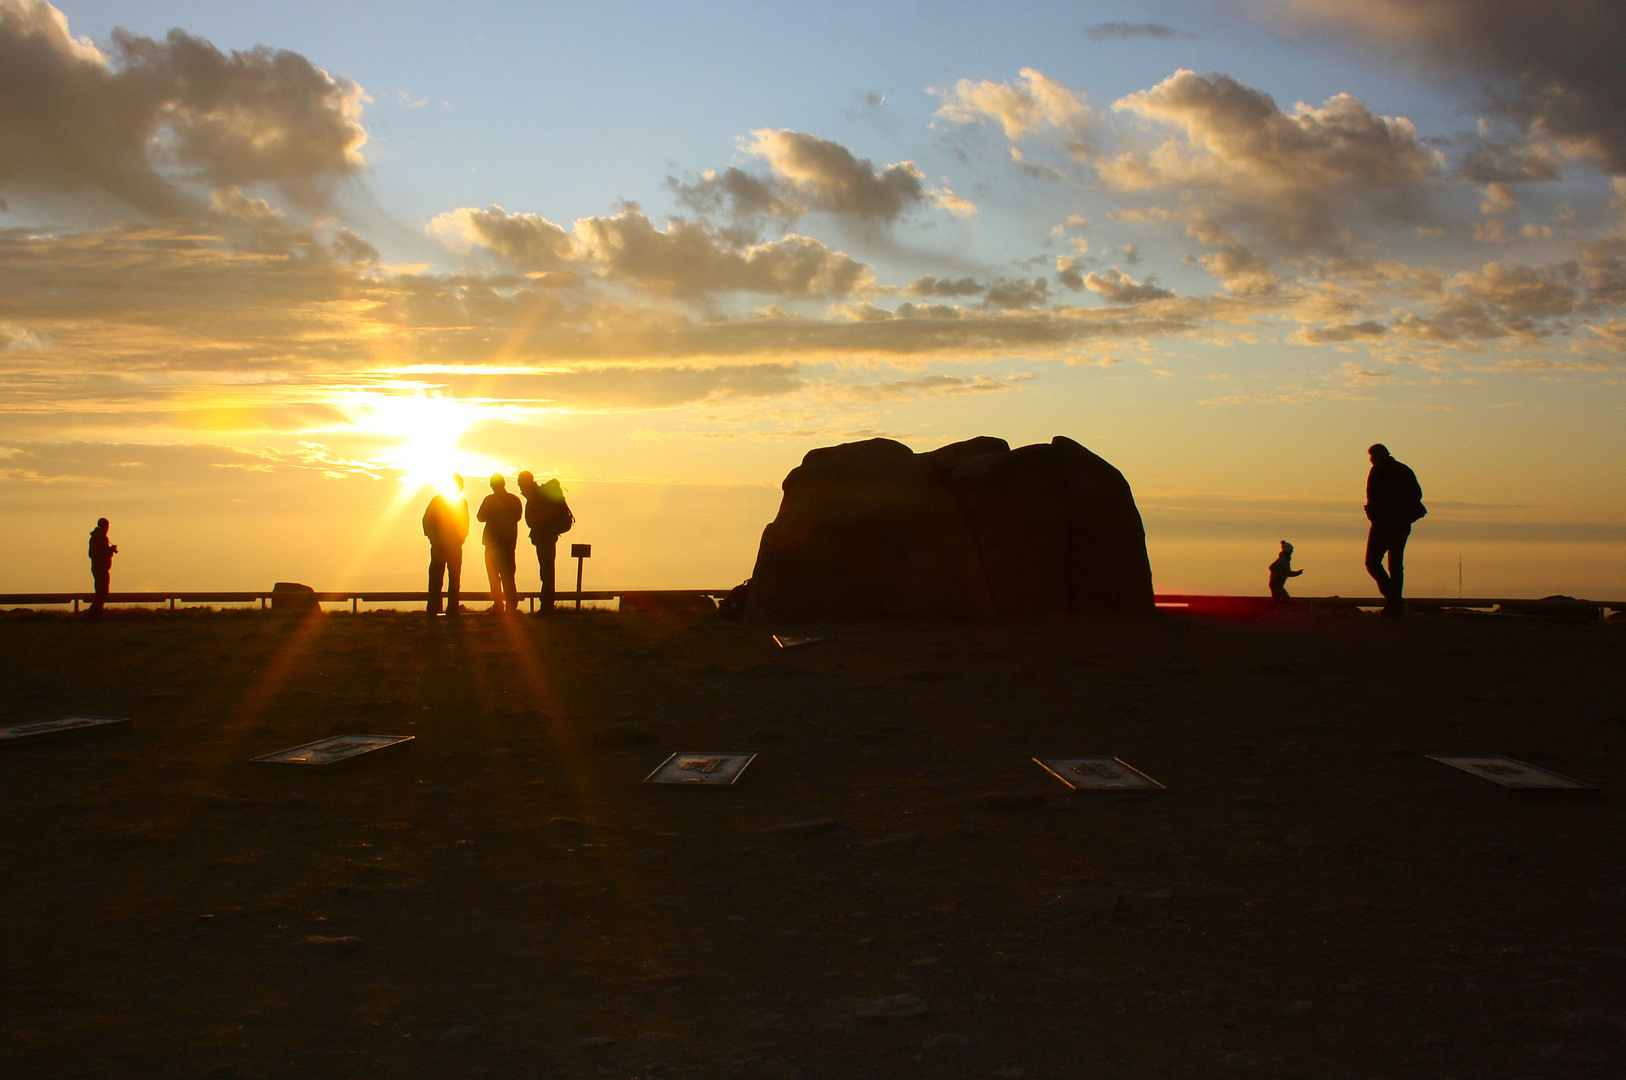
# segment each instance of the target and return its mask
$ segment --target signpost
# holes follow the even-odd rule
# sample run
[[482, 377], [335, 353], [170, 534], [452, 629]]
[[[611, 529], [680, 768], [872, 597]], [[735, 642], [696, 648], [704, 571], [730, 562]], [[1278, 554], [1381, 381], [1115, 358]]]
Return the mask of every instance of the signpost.
[[1087, 789], [1161, 789], [1165, 787], [1118, 758], [1088, 758], [1042, 759], [1034, 758], [1036, 762], [1052, 775], [1074, 790]]
[[591, 556], [591, 545], [572, 543], [569, 555], [578, 561], [578, 572], [577, 576], [575, 608], [580, 611], [581, 605], [581, 595], [583, 584], [583, 572], [584, 560]]

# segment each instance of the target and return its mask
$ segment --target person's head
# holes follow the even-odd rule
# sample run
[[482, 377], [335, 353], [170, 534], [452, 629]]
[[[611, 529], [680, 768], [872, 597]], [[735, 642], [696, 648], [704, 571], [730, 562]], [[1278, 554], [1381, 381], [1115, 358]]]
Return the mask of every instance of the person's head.
[[464, 489], [464, 479], [461, 474], [454, 473], [452, 476], [456, 489], [460, 492]]
[[96, 529], [104, 531], [106, 530], [111, 526], [109, 520], [105, 518], [99, 518], [96, 525]]
[[505, 490], [505, 479], [499, 474], [494, 473], [490, 478], [490, 487], [495, 492], [501, 492]]
[[535, 486], [535, 482], [533, 474], [529, 471], [521, 471], [517, 477], [518, 486], [523, 490], [527, 490]]
[[1370, 446], [1368, 451], [1370, 459], [1374, 464], [1381, 459], [1386, 459], [1391, 456], [1389, 451], [1384, 444], [1378, 443]]
[[1291, 554], [1294, 550], [1294, 546], [1289, 542], [1284, 540], [1280, 542], [1282, 552], [1286, 554]]

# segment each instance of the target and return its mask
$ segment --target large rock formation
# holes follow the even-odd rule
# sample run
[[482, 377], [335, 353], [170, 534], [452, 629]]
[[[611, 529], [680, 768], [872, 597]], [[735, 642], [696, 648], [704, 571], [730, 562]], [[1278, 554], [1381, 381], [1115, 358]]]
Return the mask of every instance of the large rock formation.
[[1058, 436], [1052, 442], [1011, 449], [1004, 440], [983, 436], [918, 455], [894, 440], [878, 439], [812, 450], [783, 482], [784, 497], [777, 518], [765, 529], [751, 584], [746, 617], [787, 619], [921, 617], [970, 617], [1033, 612], [1144, 613], [1154, 609], [1143, 527], [1128, 483], [1115, 468], [1074, 441]]

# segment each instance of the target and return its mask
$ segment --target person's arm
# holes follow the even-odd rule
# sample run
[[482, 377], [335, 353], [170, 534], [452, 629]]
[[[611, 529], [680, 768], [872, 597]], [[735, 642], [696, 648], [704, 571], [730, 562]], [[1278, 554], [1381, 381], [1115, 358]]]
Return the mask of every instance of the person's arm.
[[483, 500], [477, 512], [477, 520], [484, 522], [487, 520], [487, 511], [490, 500], [489, 495], [487, 499]]
[[1293, 577], [1301, 576], [1305, 572], [1302, 569], [1290, 571], [1288, 576]]

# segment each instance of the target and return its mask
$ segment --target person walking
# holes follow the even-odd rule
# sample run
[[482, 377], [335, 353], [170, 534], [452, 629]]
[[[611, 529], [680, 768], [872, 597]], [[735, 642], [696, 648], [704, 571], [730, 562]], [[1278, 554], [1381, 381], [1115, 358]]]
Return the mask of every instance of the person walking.
[[496, 614], [517, 610], [518, 598], [515, 580], [517, 531], [524, 512], [520, 499], [507, 491], [504, 478], [499, 474], [493, 474], [489, 480], [493, 492], [483, 500], [477, 514], [478, 520], [485, 523], [482, 538], [492, 601], [491, 611]]
[[537, 484], [532, 473], [526, 471], [519, 473], [517, 480], [525, 501], [524, 519], [529, 529], [529, 536], [537, 556], [541, 581], [539, 606], [536, 614], [545, 616], [554, 613], [556, 585], [555, 563], [559, 536], [573, 527], [574, 517], [566, 502], [564, 492], [558, 480], [554, 478], [541, 485]]
[[466, 499], [462, 495], [464, 481], [462, 475], [452, 474], [458, 494], [451, 499], [439, 492], [431, 499], [423, 515], [422, 526], [431, 548], [431, 556], [428, 572], [428, 592], [427, 615], [439, 615], [442, 609], [441, 591], [444, 578], [446, 585], [447, 615], [457, 615], [460, 610], [460, 584], [464, 545], [469, 529], [469, 512]]
[[92, 617], [101, 617], [110, 589], [110, 573], [112, 558], [119, 550], [117, 546], [109, 542], [110, 521], [105, 518], [99, 518], [89, 537], [88, 551], [94, 583], [94, 598], [88, 614]]
[[[1403, 617], [1406, 611], [1403, 596], [1404, 570], [1404, 551], [1413, 523], [1427, 515], [1419, 482], [1410, 468], [1392, 457], [1387, 447], [1380, 443], [1369, 447], [1369, 457], [1372, 465], [1367, 482], [1366, 516], [1371, 524], [1364, 565], [1377, 584], [1385, 600], [1382, 615], [1393, 618]], [[1387, 573], [1383, 564], [1387, 558]]]

